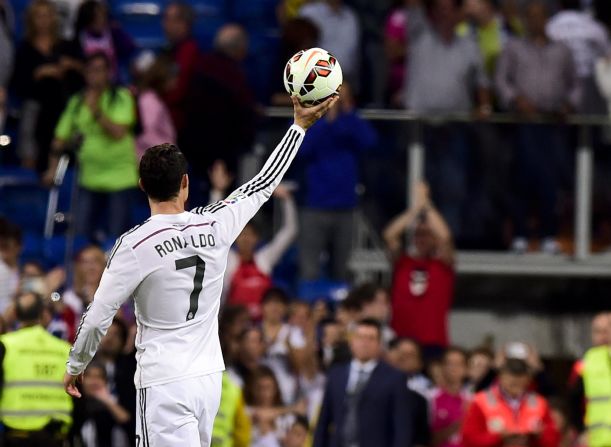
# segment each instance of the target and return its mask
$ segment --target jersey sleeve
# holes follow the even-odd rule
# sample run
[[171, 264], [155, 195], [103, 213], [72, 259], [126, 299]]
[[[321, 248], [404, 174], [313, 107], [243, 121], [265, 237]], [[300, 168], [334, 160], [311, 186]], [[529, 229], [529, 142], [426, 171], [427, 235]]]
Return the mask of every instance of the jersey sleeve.
[[266, 201], [270, 198], [272, 193], [281, 181], [298, 151], [306, 131], [296, 125], [292, 125], [279, 144], [274, 150], [259, 173], [250, 181], [237, 189], [225, 199], [206, 206], [193, 209], [192, 212], [199, 214], [209, 213], [214, 215], [222, 226], [223, 230], [222, 236], [228, 244], [232, 244], [244, 227], [252, 218]]
[[110, 257], [93, 300], [84, 314], [79, 325], [75, 342], [70, 352], [67, 364], [67, 372], [72, 375], [77, 375], [83, 372], [95, 354], [101, 339], [106, 333], [116, 313], [120, 307], [132, 294], [142, 279], [138, 261], [131, 247], [119, 240]]

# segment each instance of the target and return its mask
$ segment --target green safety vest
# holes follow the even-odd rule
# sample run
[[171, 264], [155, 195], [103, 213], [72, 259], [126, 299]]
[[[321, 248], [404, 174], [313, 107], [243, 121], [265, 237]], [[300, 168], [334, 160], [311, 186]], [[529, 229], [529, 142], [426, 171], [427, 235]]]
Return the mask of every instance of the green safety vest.
[[235, 415], [240, 401], [241, 393], [241, 388], [232, 381], [225, 371], [222, 376], [222, 394], [219, 409], [213, 425], [212, 438], [211, 447], [233, 447], [233, 434], [235, 422]]
[[3, 335], [0, 339], [5, 348], [5, 355], [3, 360], [4, 384], [0, 401], [0, 418], [6, 426], [16, 430], [35, 431], [42, 429], [52, 420], [62, 422], [67, 426], [72, 422], [72, 399], [64, 392], [63, 383], [66, 362], [70, 349], [70, 345], [48, 333], [42, 326], [36, 325]]
[[591, 348], [584, 357], [583, 383], [584, 383], [585, 395], [587, 400], [585, 422], [588, 432], [589, 447], [611, 447], [611, 355], [608, 346]]

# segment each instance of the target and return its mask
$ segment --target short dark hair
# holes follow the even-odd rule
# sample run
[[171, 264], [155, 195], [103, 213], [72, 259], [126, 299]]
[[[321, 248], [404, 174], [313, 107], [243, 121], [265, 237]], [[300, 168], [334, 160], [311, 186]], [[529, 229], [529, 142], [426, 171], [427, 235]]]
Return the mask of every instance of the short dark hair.
[[307, 431], [309, 430], [309, 423], [307, 417], [303, 415], [297, 414], [295, 414], [295, 422], [294, 420], [293, 426], [298, 425], [302, 427]]
[[14, 240], [18, 245], [22, 245], [22, 241], [23, 237], [21, 228], [16, 224], [0, 216], [0, 239], [7, 240]]
[[416, 349], [420, 358], [422, 358], [422, 348], [419, 342], [412, 338], [408, 337], [395, 337], [390, 341], [388, 346], [389, 350], [398, 348], [401, 344], [406, 343], [412, 344]]
[[338, 305], [338, 309], [343, 309], [347, 311], [360, 311], [362, 308], [362, 304], [359, 300], [355, 299], [352, 297], [348, 296], [347, 298], [342, 301], [340, 301]]
[[187, 160], [184, 155], [175, 145], [168, 143], [150, 147], [145, 153], [140, 161], [139, 172], [142, 188], [149, 198], [155, 201], [167, 201], [177, 197], [183, 176], [187, 174], [188, 168]]
[[356, 323], [356, 326], [370, 327], [376, 329], [378, 333], [378, 338], [381, 339], [382, 335], [382, 327], [381, 323], [377, 320], [372, 318], [363, 318]]
[[263, 296], [261, 301], [263, 305], [269, 302], [279, 302], [283, 304], [288, 306], [290, 302], [290, 299], [287, 293], [282, 289], [278, 287], [271, 287], [265, 292]]
[[566, 10], [581, 10], [581, 4], [580, 0], [560, 0], [560, 5], [561, 9]]
[[[28, 292], [17, 296], [16, 303], [16, 316], [18, 321], [23, 322], [34, 322], [39, 320], [42, 316], [44, 308], [44, 302], [43, 298], [40, 294], [33, 292]], [[30, 303], [23, 303], [23, 299], [28, 296], [34, 297], [34, 301]]]
[[500, 369], [500, 373], [506, 373], [513, 376], [518, 376], [520, 377], [530, 375], [530, 370], [527, 363], [521, 359], [517, 359], [511, 358], [507, 359]]

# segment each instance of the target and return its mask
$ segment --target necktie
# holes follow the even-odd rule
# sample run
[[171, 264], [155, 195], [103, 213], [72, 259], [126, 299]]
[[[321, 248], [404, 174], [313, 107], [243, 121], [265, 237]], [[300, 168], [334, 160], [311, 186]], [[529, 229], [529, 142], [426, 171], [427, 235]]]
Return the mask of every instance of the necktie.
[[358, 406], [360, 399], [360, 397], [367, 383], [368, 375], [365, 370], [359, 368], [357, 375], [357, 379], [353, 389], [347, 392], [346, 405], [346, 416], [343, 431], [345, 447], [351, 447], [358, 446], [359, 442], [358, 437]]

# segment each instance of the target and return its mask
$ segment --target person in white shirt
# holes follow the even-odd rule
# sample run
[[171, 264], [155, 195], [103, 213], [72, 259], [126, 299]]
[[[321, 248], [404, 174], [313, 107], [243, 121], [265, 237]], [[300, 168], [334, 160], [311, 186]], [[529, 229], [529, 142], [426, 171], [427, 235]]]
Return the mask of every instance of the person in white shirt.
[[213, 423], [220, 401], [222, 371], [224, 367], [218, 332], [218, 315], [224, 272], [230, 247], [244, 227], [269, 198], [295, 157], [307, 130], [338, 101], [335, 96], [317, 107], [305, 108], [294, 98], [294, 122], [257, 176], [234, 192], [225, 200], [187, 212], [184, 207], [189, 195], [189, 181], [185, 156], [174, 145], [166, 144], [148, 149], [140, 162], [140, 187], [148, 196], [152, 217], [119, 237], [110, 255], [98, 289], [91, 304], [81, 320], [75, 343], [70, 352], [64, 384], [70, 396], [81, 397], [76, 383], [98, 348], [99, 343], [123, 302], [133, 297], [138, 328], [136, 343], [137, 368], [135, 378], [138, 398], [136, 438], [142, 446], [209, 446]]
[[595, 62], [609, 53], [610, 45], [608, 33], [605, 27], [587, 12], [581, 10], [581, 0], [560, 0], [561, 10], [551, 17], [546, 27], [547, 36], [553, 41], [564, 43], [571, 51], [574, 60], [578, 78], [580, 82], [582, 93], [582, 101], [578, 111], [582, 113], [603, 113], [605, 105], [594, 81]]

